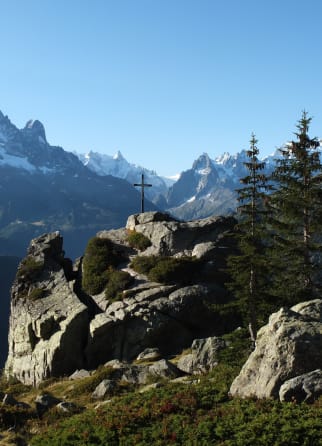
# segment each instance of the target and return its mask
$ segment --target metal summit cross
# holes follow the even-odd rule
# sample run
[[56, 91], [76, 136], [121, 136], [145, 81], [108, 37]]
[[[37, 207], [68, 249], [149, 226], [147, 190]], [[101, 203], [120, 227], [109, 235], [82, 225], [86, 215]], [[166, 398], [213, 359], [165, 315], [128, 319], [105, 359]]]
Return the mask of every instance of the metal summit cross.
[[141, 213], [144, 213], [144, 188], [147, 187], [152, 187], [152, 184], [145, 184], [144, 181], [144, 175], [142, 172], [141, 179], [141, 183], [136, 183], [132, 185], [136, 186], [141, 187]]

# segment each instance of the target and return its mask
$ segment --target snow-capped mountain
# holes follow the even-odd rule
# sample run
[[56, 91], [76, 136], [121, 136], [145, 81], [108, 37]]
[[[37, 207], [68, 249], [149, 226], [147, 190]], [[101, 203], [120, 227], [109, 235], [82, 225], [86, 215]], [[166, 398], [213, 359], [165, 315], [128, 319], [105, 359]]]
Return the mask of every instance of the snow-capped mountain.
[[[247, 156], [246, 151], [242, 151], [231, 156], [227, 151], [220, 156], [212, 160], [207, 153], [203, 153], [193, 164], [192, 168], [181, 173], [180, 177], [177, 181], [169, 190], [167, 196], [167, 210], [178, 218], [184, 219], [189, 219], [202, 218], [211, 215], [220, 215], [234, 213], [237, 205], [236, 198], [236, 189], [240, 188], [240, 178], [242, 178], [247, 174], [247, 170], [244, 164], [247, 160]], [[264, 159], [267, 164], [266, 172], [271, 171], [274, 165], [273, 156]]]
[[165, 196], [169, 187], [175, 182], [170, 179], [166, 179], [158, 175], [153, 171], [137, 165], [128, 162], [119, 151], [113, 156], [98, 153], [96, 152], [90, 151], [86, 154], [81, 154], [77, 155], [84, 165], [100, 176], [109, 175], [126, 180], [131, 184], [137, 183], [140, 181], [142, 172], [144, 174], [144, 178], [147, 183], [153, 184], [153, 187], [145, 189], [146, 196], [153, 202], [158, 203], [160, 199], [160, 196]]
[[[40, 121], [28, 121], [24, 129], [19, 129], [12, 124], [9, 119], [0, 112], [0, 255], [23, 255], [30, 239], [43, 233], [59, 230], [66, 235], [67, 254], [71, 256], [79, 255], [83, 251], [84, 245], [90, 237], [100, 230], [124, 225], [129, 214], [140, 212], [140, 193], [125, 180], [108, 175], [103, 177], [98, 175], [88, 168], [73, 154], [55, 146], [51, 146], [47, 141], [44, 127]], [[151, 210], [156, 208], [147, 200], [146, 209]]]

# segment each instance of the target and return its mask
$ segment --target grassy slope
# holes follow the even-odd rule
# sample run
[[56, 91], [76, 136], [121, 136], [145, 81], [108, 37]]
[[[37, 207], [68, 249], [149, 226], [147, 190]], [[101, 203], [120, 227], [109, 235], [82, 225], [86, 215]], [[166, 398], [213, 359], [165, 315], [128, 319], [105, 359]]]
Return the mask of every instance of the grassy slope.
[[[289, 403], [281, 403], [270, 400], [249, 400], [229, 399], [228, 392], [230, 385], [248, 354], [248, 342], [242, 330], [229, 336], [231, 343], [229, 347], [221, 353], [219, 366], [207, 375], [201, 377], [192, 385], [168, 383], [163, 382], [161, 387], [143, 393], [121, 382], [121, 393], [99, 407], [91, 399], [91, 393], [100, 380], [109, 376], [110, 370], [102, 367], [98, 369], [94, 376], [74, 382], [67, 380], [44, 383], [41, 390], [30, 389], [19, 384], [7, 389], [16, 394], [18, 399], [31, 403], [39, 392], [48, 392], [84, 407], [83, 411], [74, 415], [63, 414], [54, 409], [50, 410], [42, 419], [38, 419], [33, 410], [20, 410], [0, 407], [0, 427], [3, 432], [15, 422], [17, 431], [14, 438], [23, 445], [25, 439], [29, 437], [29, 444], [35, 446], [83, 446], [100, 445], [104, 446], [131, 445], [219, 445], [224, 446], [271, 445], [294, 445], [315, 446], [322, 445], [322, 399], [318, 400], [312, 405]], [[2, 382], [2, 391], [9, 384]]]

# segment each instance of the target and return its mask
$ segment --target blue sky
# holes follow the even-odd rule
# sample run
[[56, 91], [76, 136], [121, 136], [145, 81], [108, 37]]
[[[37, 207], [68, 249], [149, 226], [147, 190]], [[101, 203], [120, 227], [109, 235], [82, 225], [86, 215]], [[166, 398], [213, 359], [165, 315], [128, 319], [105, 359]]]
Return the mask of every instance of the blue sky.
[[316, 0], [187, 0], [0, 0], [0, 37], [1, 41], [0, 64], [0, 109], [20, 128], [31, 118], [41, 120], [45, 126], [49, 142], [77, 152], [96, 151], [112, 155], [119, 149], [127, 160], [155, 170], [161, 175], [172, 175], [188, 168], [201, 153], [206, 152], [213, 158], [226, 151], [234, 153], [248, 147], [251, 132], [255, 132], [263, 155], [271, 153], [285, 141], [291, 139], [302, 110], [306, 109], [312, 117], [311, 136], [322, 136], [322, 1]]

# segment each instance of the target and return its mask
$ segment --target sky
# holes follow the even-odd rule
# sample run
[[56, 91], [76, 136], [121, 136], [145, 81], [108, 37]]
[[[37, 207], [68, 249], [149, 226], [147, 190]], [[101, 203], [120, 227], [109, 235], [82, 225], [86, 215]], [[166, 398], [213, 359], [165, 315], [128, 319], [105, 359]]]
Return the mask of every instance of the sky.
[[190, 168], [194, 160], [205, 151], [212, 159], [225, 152], [235, 153], [248, 147], [252, 131], [256, 134], [261, 155], [268, 155], [285, 142], [292, 139], [303, 110], [313, 117], [309, 136], [322, 136], [322, 1], [316, 0], [186, 0], [0, 0], [0, 109], [17, 127], [22, 128], [29, 119], [39, 119], [45, 126], [48, 142], [79, 153], [93, 151], [112, 155], [119, 150], [128, 161], [154, 170], [161, 175], [170, 176]]

